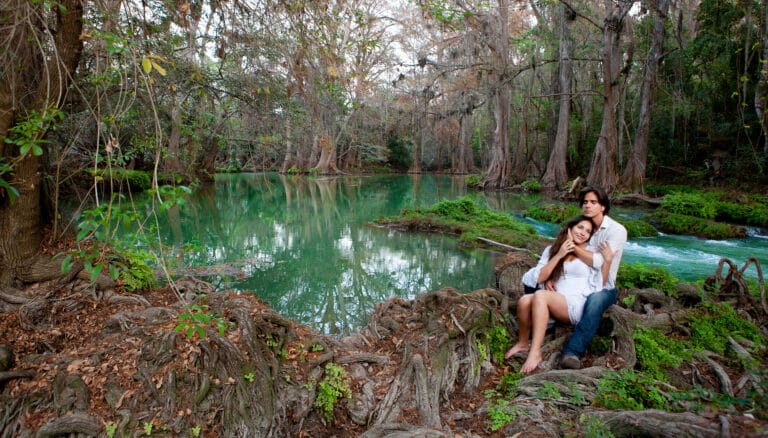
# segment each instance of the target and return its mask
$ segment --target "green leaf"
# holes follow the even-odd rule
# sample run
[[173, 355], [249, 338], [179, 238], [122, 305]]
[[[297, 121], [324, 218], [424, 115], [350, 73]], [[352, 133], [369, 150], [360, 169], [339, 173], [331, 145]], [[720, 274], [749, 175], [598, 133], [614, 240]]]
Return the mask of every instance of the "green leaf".
[[91, 276], [90, 281], [95, 284], [95, 280], [96, 280], [103, 269], [104, 266], [103, 263], [98, 263], [91, 272]]
[[13, 204], [18, 197], [19, 193], [17, 189], [9, 184], [8, 182], [1, 178], [0, 179], [0, 189], [4, 189], [8, 195], [10, 203]]
[[205, 331], [203, 327], [198, 325], [197, 327], [196, 325], [196, 330], [198, 335], [201, 339], [206, 337], [206, 335]]
[[61, 268], [62, 274], [66, 274], [69, 273], [74, 265], [73, 256], [70, 254], [65, 257], [62, 261]]

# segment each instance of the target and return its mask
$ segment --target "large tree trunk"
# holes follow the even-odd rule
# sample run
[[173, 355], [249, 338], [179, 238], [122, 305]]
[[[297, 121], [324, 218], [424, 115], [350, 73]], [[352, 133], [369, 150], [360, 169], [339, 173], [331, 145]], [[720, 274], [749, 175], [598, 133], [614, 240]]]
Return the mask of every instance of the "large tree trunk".
[[569, 134], [571, 106], [571, 88], [572, 66], [570, 58], [571, 46], [570, 34], [568, 24], [570, 20], [566, 16], [565, 6], [560, 4], [560, 39], [559, 62], [559, 84], [560, 92], [557, 131], [553, 148], [548, 161], [546, 171], [541, 182], [543, 188], [550, 189], [556, 189], [565, 185], [568, 179], [566, 164]]
[[494, 56], [496, 76], [491, 93], [494, 106], [493, 114], [495, 125], [491, 149], [491, 160], [486, 177], [481, 183], [481, 187], [488, 189], [497, 189], [504, 188], [510, 185], [511, 173], [511, 164], [509, 130], [511, 84], [505, 83], [506, 75], [504, 74], [509, 64], [509, 40], [508, 5], [507, 0], [498, 0], [498, 31], [494, 33], [496, 38], [488, 43]]
[[622, 88], [619, 78], [622, 72], [622, 64], [621, 35], [625, 25], [625, 18], [635, 1], [629, 0], [620, 0], [616, 3], [612, 0], [605, 0], [606, 17], [604, 21], [602, 68], [604, 89], [603, 114], [600, 136], [596, 145], [587, 180], [590, 185], [599, 186], [609, 192], [616, 188], [618, 179], [616, 164], [618, 141], [616, 121], [616, 102]]
[[763, 45], [764, 46], [761, 65], [759, 81], [755, 89], [754, 105], [760, 124], [763, 135], [763, 154], [768, 156], [768, 116], [767, 112], [768, 108], [768, 2], [763, 2], [764, 14]]
[[633, 149], [630, 154], [628, 163], [622, 178], [624, 186], [634, 191], [643, 190], [646, 176], [646, 169], [653, 97], [657, 82], [657, 75], [662, 56], [665, 25], [669, 4], [669, 0], [659, 0], [657, 8], [653, 9], [654, 19], [654, 28], [651, 46], [649, 50], [641, 93], [641, 102], [638, 126]]
[[[82, 50], [81, 34], [82, 30], [83, 5], [80, 0], [61, 0], [60, 7], [54, 7], [55, 19], [53, 27], [44, 26], [45, 13], [42, 9], [43, 4], [19, 0], [13, 0], [0, 10], [0, 21], [13, 37], [0, 55], [0, 65], [5, 66], [0, 82], [0, 155], [9, 161], [19, 159], [19, 148], [5, 144], [3, 140], [14, 124], [26, 118], [32, 110], [40, 112], [60, 105], [67, 87], [78, 65]], [[29, 263], [37, 252], [42, 238], [43, 219], [42, 214], [42, 157], [28, 153], [14, 167], [14, 177], [8, 182], [19, 191], [19, 198], [13, 203], [6, 197], [0, 197], [0, 279], [0, 285], [8, 284], [16, 277], [21, 277], [22, 268]], [[48, 42], [55, 51], [44, 53], [39, 50], [39, 41], [47, 42], [41, 47], [48, 47]], [[40, 22], [30, 22], [28, 17], [41, 17]], [[46, 134], [40, 131], [39, 136]]]

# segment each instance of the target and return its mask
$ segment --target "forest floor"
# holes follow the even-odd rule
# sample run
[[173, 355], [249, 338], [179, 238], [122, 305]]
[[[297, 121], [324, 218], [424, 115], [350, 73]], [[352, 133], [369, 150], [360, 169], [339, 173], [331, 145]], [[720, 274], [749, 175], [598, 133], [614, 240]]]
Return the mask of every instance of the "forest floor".
[[[159, 287], [134, 296], [115, 289], [100, 289], [85, 279], [46, 281], [24, 287], [0, 310], [0, 345], [13, 352], [14, 365], [0, 368], [0, 437], [57, 436], [78, 433], [87, 436], [207, 436], [375, 437], [644, 436], [768, 436], [766, 414], [750, 408], [768, 406], [766, 378], [742, 367], [738, 358], [717, 356], [698, 357], [677, 367], [668, 382], [656, 382], [662, 394], [698, 388], [705, 396], [670, 413], [659, 409], [609, 410], [595, 404], [601, 377], [610, 371], [633, 367], [635, 351], [631, 335], [614, 329], [611, 348], [606, 353], [589, 353], [579, 371], [557, 369], [557, 354], [571, 330], [561, 326], [546, 338], [545, 361], [532, 376], [515, 374], [523, 359], [500, 362], [492, 357], [494, 328], [502, 325], [514, 336], [514, 328], [509, 326], [513, 299], [493, 288], [465, 293], [449, 289], [424, 294], [409, 302], [394, 297], [378, 305], [365, 329], [344, 338], [325, 336], [283, 318], [254, 296], [227, 291], [212, 293], [211, 286], [198, 280], [180, 280], [175, 291]], [[635, 310], [614, 306], [608, 315], [618, 328], [639, 325], [673, 331], [686, 324], [684, 309], [647, 291], [631, 291], [638, 296]], [[346, 376], [334, 385], [332, 364], [340, 365]], [[193, 316], [197, 322], [176, 331], [183, 315]], [[338, 392], [330, 405], [321, 403], [329, 397], [328, 384]], [[226, 322], [228, 327], [219, 333], [216, 322]], [[201, 312], [193, 311], [188, 302], [198, 303]]]

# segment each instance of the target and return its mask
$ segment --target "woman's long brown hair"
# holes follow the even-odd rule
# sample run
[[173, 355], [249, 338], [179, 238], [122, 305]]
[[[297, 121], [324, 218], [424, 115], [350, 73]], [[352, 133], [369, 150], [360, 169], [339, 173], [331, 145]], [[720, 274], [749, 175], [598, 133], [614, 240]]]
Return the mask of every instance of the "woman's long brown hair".
[[[596, 227], [592, 219], [584, 215], [580, 215], [572, 219], [565, 224], [556, 237], [550, 249], [549, 254], [550, 259], [555, 256], [560, 249], [562, 245], [568, 237], [568, 231], [574, 227], [580, 222], [587, 221], [592, 224], [592, 230], [590, 233], [590, 238], [594, 234]], [[558, 279], [563, 271], [564, 258], [558, 261], [558, 263], [552, 271], [549, 277], [545, 281], [552, 279]]]

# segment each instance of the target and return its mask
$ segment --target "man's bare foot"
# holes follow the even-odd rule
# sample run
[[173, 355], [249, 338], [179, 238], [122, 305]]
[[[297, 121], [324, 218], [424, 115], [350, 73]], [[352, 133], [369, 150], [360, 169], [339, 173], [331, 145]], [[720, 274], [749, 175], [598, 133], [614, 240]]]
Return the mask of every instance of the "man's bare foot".
[[538, 366], [543, 360], [540, 354], [529, 354], [527, 359], [521, 368], [520, 372], [524, 374], [529, 374], [536, 370]]
[[505, 355], [505, 359], [509, 359], [513, 356], [519, 353], [526, 353], [529, 351], [529, 347], [528, 342], [524, 343], [519, 342], [516, 344], [507, 351]]

